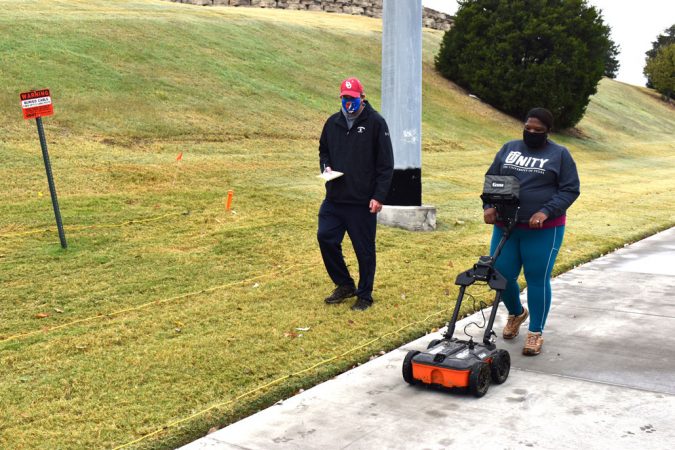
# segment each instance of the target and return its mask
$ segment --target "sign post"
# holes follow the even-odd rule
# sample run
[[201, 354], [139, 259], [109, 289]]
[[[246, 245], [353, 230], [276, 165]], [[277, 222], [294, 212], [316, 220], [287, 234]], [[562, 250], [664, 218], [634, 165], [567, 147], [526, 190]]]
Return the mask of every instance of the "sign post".
[[59, 237], [62, 248], [67, 248], [67, 244], [64, 231], [52, 172], [44, 130], [41, 117], [53, 115], [53, 106], [50, 94], [49, 89], [43, 89], [22, 93], [20, 95], [24, 119], [35, 118], [47, 177], [53, 207], [58, 230]]

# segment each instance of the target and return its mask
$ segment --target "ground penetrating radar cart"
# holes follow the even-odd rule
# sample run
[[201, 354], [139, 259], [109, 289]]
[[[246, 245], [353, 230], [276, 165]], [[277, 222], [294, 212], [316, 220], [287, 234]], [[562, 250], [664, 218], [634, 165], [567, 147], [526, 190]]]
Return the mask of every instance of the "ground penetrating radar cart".
[[[402, 371], [404, 380], [410, 384], [420, 384], [449, 389], [460, 388], [469, 392], [478, 398], [486, 394], [491, 383], [500, 384], [507, 380], [510, 370], [510, 354], [506, 351], [495, 346], [496, 335], [493, 330], [493, 325], [501, 298], [502, 293], [506, 287], [507, 281], [494, 267], [496, 261], [517, 222], [517, 215], [519, 207], [519, 183], [517, 178], [512, 176], [486, 175], [483, 192], [481, 197], [485, 203], [493, 205], [497, 210], [497, 219], [504, 228], [504, 233], [492, 256], [481, 256], [473, 268], [459, 274], [455, 282], [460, 288], [453, 314], [442, 339], [431, 340], [426, 351], [409, 351], [404, 359]], [[470, 334], [468, 341], [453, 337], [457, 320], [466, 289], [476, 282], [483, 282], [496, 292], [490, 315], [486, 325], [482, 343], [474, 342]]]

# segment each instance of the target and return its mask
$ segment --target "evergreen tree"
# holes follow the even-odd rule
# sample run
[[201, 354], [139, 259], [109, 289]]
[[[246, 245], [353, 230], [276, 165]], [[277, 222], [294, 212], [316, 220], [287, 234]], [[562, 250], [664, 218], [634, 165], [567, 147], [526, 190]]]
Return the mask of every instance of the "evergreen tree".
[[620, 64], [617, 58], [619, 54], [619, 46], [614, 43], [610, 41], [610, 48], [606, 56], [604, 77], [605, 76], [612, 79], [616, 78], [616, 77]]
[[675, 95], [675, 43], [660, 47], [655, 56], [647, 59], [647, 63], [643, 73], [652, 81], [654, 88], [664, 96], [664, 98], [669, 99]]
[[598, 10], [587, 4], [585, 0], [462, 0], [457, 12], [454, 25], [444, 36], [439, 53], [436, 57], [436, 66], [442, 75], [470, 91], [491, 105], [521, 120], [532, 106], [542, 106], [553, 112], [558, 128], [566, 128], [574, 125], [582, 118], [591, 96], [596, 92], [598, 83], [607, 70], [613, 75], [616, 71], [609, 63], [614, 60], [618, 49], [609, 38], [610, 29], [604, 23]]
[[[647, 58], [646, 61], [647, 62], [656, 56], [660, 48], [675, 43], [675, 24], [674, 24], [664, 31], [664, 34], [658, 35], [656, 41], [652, 42], [652, 49], [648, 50], [646, 53]], [[655, 88], [655, 87], [649, 75], [645, 71], [645, 75], [647, 78], [647, 82], [646, 86], [650, 88]]]

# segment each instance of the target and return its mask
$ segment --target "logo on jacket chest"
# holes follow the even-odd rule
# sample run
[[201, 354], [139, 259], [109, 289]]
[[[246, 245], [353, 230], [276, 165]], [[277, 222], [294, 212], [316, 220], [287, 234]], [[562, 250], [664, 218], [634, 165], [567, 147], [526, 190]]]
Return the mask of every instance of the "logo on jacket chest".
[[356, 130], [357, 130], [357, 133], [361, 134], [365, 132], [366, 128], [363, 126], [358, 126]]
[[538, 158], [527, 156], [523, 156], [521, 152], [513, 151], [507, 155], [504, 166], [505, 167], [520, 171], [545, 173], [544, 165], [550, 160], [548, 159]]

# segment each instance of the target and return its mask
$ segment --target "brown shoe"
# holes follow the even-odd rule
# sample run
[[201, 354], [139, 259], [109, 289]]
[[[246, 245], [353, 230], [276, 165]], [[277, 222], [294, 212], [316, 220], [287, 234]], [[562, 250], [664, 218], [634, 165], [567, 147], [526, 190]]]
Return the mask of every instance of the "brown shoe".
[[527, 309], [523, 306], [523, 312], [517, 316], [513, 315], [509, 315], [508, 318], [507, 323], [503, 330], [503, 339], [512, 339], [516, 337], [519, 333], [519, 328], [522, 324], [527, 318], [529, 314]]
[[538, 355], [541, 351], [544, 339], [541, 333], [528, 332], [523, 350], [523, 354], [530, 356]]

